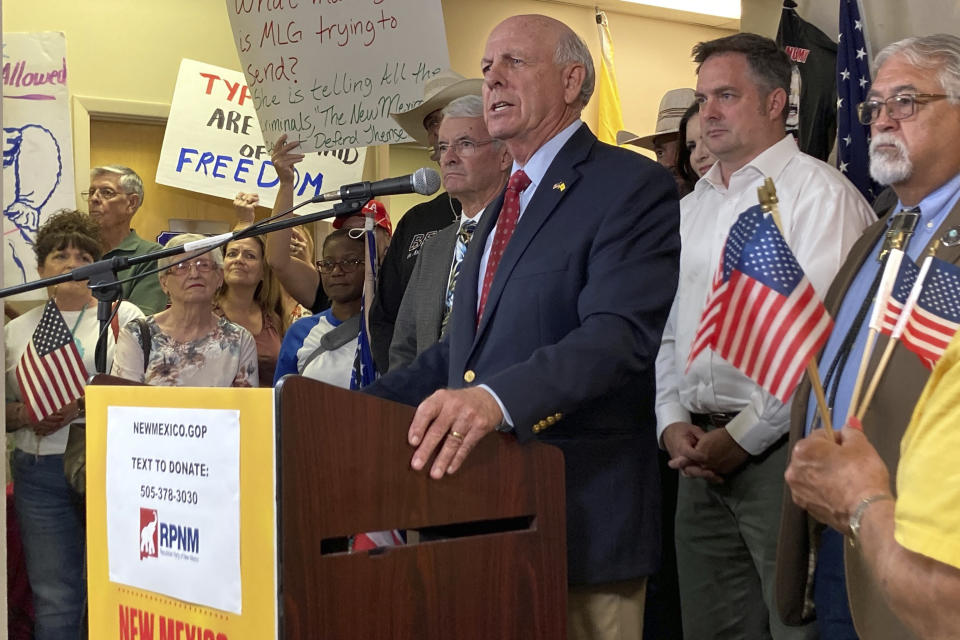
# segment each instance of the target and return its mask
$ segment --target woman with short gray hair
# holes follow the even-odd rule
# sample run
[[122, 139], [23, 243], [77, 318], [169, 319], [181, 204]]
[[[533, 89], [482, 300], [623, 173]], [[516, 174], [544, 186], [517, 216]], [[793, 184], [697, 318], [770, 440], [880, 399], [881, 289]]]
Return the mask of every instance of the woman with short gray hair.
[[[170, 306], [165, 310], [139, 321], [130, 322], [121, 330], [117, 343], [112, 375], [157, 386], [257, 387], [258, 383], [257, 354], [254, 338], [247, 329], [214, 314], [213, 299], [223, 280], [223, 253], [218, 249], [191, 252], [188, 256], [179, 255], [158, 259], [158, 266], [164, 269], [159, 276], [161, 287], [170, 299]], [[196, 234], [182, 234], [170, 239], [166, 247], [181, 246], [204, 237]]]

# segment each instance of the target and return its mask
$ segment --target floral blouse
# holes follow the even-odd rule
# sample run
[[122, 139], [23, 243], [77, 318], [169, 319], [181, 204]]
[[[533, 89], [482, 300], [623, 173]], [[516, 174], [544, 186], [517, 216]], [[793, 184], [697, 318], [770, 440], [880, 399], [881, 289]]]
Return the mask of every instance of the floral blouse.
[[120, 331], [115, 351], [112, 375], [157, 386], [226, 387], [256, 387], [258, 383], [257, 351], [255, 341], [249, 331], [223, 318], [219, 318], [216, 328], [208, 336], [189, 342], [179, 342], [162, 332], [152, 315], [145, 319], [150, 333], [151, 346], [147, 366], [143, 364], [143, 349], [140, 338], [141, 327], [137, 321], [130, 322]]

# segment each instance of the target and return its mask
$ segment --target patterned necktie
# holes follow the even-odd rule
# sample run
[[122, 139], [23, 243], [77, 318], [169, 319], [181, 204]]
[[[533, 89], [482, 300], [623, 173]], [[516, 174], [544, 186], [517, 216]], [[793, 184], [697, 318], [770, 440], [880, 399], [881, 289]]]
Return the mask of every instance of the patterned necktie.
[[462, 224], [459, 230], [455, 247], [453, 261], [449, 276], [445, 299], [445, 308], [441, 323], [441, 337], [446, 333], [446, 329], [453, 303], [454, 297], [455, 286], [461, 270], [462, 263], [468, 244], [477, 225], [476, 219], [468, 219]]
[[531, 183], [530, 179], [523, 170], [519, 168], [511, 177], [507, 186], [501, 211], [497, 221], [496, 230], [487, 263], [477, 314], [477, 324], [480, 323], [493, 279], [503, 253], [516, 227], [519, 215], [519, 205], [520, 195]]

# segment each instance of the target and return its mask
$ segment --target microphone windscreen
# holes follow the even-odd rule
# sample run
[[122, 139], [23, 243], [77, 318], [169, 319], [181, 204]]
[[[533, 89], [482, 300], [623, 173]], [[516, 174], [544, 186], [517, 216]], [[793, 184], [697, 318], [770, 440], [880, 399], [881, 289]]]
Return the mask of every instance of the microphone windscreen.
[[414, 172], [412, 178], [413, 186], [413, 190], [420, 195], [431, 195], [437, 192], [441, 185], [441, 178], [438, 172], [430, 168], [424, 167]]

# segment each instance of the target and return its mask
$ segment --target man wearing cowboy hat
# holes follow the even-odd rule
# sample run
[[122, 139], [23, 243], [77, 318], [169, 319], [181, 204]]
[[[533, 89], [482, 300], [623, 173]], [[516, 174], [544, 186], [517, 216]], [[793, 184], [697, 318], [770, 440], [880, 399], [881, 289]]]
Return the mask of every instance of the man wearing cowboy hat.
[[[380, 269], [378, 292], [370, 311], [371, 339], [374, 358], [379, 372], [386, 372], [389, 361], [389, 349], [396, 319], [404, 293], [425, 240], [433, 236], [441, 229], [459, 220], [461, 204], [447, 193], [442, 193], [431, 200], [417, 205], [408, 210], [399, 222]], [[454, 99], [468, 95], [480, 96], [482, 84], [481, 79], [467, 79], [448, 68], [425, 82], [423, 102], [413, 109], [390, 115], [415, 141], [431, 149], [431, 160], [439, 161], [436, 145], [442, 109]]]
[[654, 134], [639, 136], [625, 129], [617, 132], [617, 145], [632, 144], [654, 152], [659, 163], [671, 171], [681, 196], [686, 194], [687, 188], [676, 167], [680, 142], [679, 137], [680, 122], [686, 110], [693, 104], [695, 97], [693, 89], [687, 88], [679, 88], [668, 91], [661, 100]]

